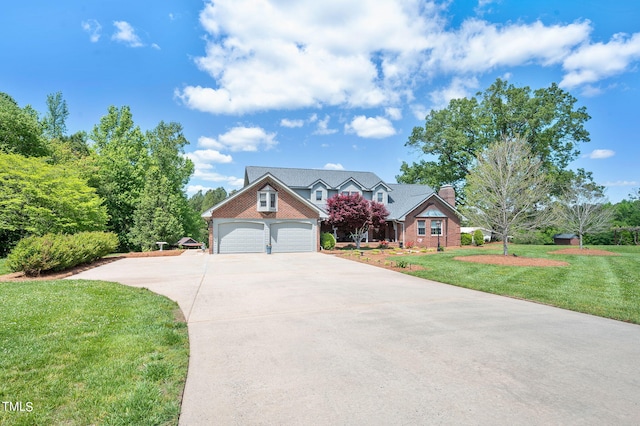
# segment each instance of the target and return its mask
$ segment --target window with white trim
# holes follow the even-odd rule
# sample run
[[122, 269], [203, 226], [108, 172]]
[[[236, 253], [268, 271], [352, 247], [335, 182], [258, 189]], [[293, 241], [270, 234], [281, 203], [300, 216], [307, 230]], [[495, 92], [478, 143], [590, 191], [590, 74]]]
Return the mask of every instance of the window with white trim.
[[443, 235], [442, 232], [442, 220], [432, 220], [431, 223], [431, 235], [434, 236]]
[[323, 191], [321, 190], [316, 190], [315, 194], [317, 195], [315, 197], [316, 201], [321, 201], [323, 198]]
[[259, 191], [258, 190], [257, 210], [261, 212], [277, 212], [277, 193], [271, 186], [267, 185]]
[[420, 236], [425, 236], [426, 234], [426, 221], [424, 220], [418, 220], [417, 223], [417, 235]]
[[384, 195], [385, 194], [381, 191], [377, 193], [377, 202], [379, 203], [383, 203]]

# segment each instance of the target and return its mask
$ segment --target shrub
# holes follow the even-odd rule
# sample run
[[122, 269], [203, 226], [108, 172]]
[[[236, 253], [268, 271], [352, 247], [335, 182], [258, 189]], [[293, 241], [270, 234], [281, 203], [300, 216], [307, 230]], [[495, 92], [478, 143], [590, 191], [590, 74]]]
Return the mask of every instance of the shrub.
[[381, 241], [378, 246], [377, 248], [380, 249], [387, 249], [389, 247], [389, 243], [386, 241]]
[[405, 248], [410, 249], [414, 247], [415, 243], [416, 242], [411, 241], [407, 241], [405, 244]]
[[472, 243], [473, 238], [471, 234], [465, 233], [461, 233], [461, 245], [464, 246], [471, 245]]
[[321, 236], [321, 247], [326, 250], [330, 250], [334, 249], [336, 244], [336, 240], [333, 234], [329, 233], [322, 233]]
[[114, 251], [117, 247], [119, 242], [117, 237], [114, 233], [92, 232], [84, 232], [72, 235], [56, 234], [47, 234], [41, 237], [28, 237], [21, 240], [7, 257], [7, 267], [14, 272], [23, 271], [26, 275], [33, 276], [38, 275], [42, 272], [66, 270], [75, 266], [94, 261]]
[[396, 266], [400, 268], [407, 268], [408, 266], [408, 261], [404, 260], [400, 260], [396, 261]]
[[484, 235], [481, 230], [478, 229], [474, 231], [473, 235], [473, 239], [476, 246], [480, 246], [484, 244]]

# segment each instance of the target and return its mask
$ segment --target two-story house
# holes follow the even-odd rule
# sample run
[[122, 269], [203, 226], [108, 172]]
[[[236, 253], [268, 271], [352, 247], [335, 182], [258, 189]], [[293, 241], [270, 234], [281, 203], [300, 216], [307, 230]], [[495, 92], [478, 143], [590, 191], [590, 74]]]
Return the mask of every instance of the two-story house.
[[389, 213], [385, 227], [371, 230], [369, 236], [370, 240], [384, 240], [415, 244], [423, 247], [460, 246], [460, 216], [455, 208], [455, 192], [452, 186], [445, 186], [437, 192], [425, 185], [393, 184], [385, 182], [372, 172], [365, 172], [265, 167], [246, 167], [244, 187], [236, 193], [205, 212], [202, 216], [209, 223], [209, 248], [211, 253], [265, 252], [267, 244], [271, 246], [272, 252], [294, 252], [315, 251], [319, 249], [319, 232], [337, 232], [327, 221], [326, 201], [336, 194], [361, 194], [365, 199], [377, 201], [385, 205]]

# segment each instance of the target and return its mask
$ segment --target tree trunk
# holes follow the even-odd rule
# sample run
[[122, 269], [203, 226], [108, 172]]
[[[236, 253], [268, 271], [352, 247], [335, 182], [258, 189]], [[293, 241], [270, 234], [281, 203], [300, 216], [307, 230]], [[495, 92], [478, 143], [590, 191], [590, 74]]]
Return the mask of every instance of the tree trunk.
[[583, 236], [581, 232], [579, 235], [579, 248], [582, 249], [583, 249]]
[[507, 235], [503, 235], [503, 255], [506, 256], [508, 255], [508, 237]]

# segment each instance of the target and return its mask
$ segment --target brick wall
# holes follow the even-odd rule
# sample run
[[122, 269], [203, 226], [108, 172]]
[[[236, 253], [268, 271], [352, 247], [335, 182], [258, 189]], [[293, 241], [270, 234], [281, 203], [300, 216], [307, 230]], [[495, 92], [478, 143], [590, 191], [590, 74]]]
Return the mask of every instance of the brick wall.
[[[431, 236], [431, 220], [442, 220], [442, 235], [440, 237], [440, 245], [444, 247], [449, 247], [460, 246], [460, 220], [458, 216], [450, 212], [450, 209], [434, 198], [431, 198], [417, 208], [406, 216], [405, 225], [405, 244], [412, 241], [416, 246], [430, 248], [436, 248], [438, 245], [438, 236]], [[428, 217], [418, 218], [414, 217], [428, 208], [434, 208], [443, 213], [448, 214], [448, 218], [430, 218]], [[425, 220], [426, 235], [422, 236], [418, 236], [418, 220]]]
[[[270, 179], [266, 179], [263, 183], [253, 188], [242, 193], [213, 212], [211, 218], [263, 219], [304, 219], [319, 218], [318, 212], [307, 205], [295, 196], [283, 189]], [[260, 189], [269, 184], [277, 193], [277, 212], [259, 212], [257, 209], [257, 194]], [[209, 250], [212, 254], [214, 242], [213, 231], [209, 225]], [[317, 227], [318, 234], [316, 240], [319, 248], [319, 234], [320, 226]]]
[[[212, 213], [212, 218], [219, 218], [267, 219], [292, 219], [319, 218], [319, 214], [315, 210], [308, 206], [297, 198], [281, 188], [268, 178], [264, 183], [256, 187], [241, 194]], [[277, 204], [278, 208], [278, 212], [261, 212], [257, 211], [257, 192], [268, 184], [277, 191], [278, 200]]]

